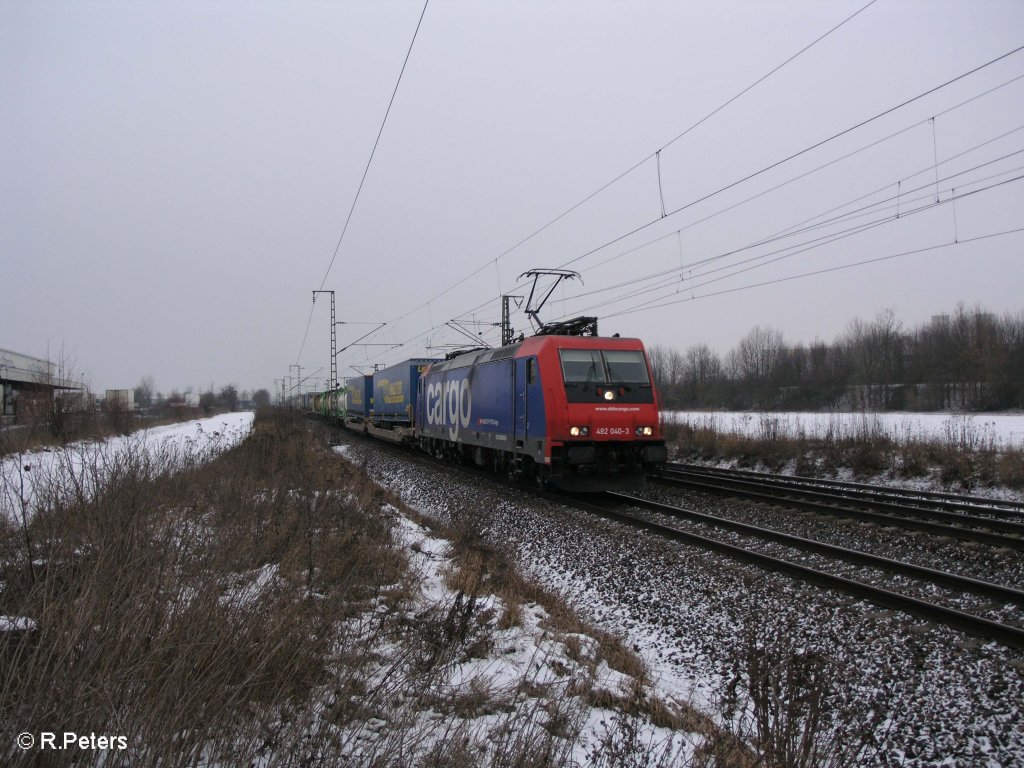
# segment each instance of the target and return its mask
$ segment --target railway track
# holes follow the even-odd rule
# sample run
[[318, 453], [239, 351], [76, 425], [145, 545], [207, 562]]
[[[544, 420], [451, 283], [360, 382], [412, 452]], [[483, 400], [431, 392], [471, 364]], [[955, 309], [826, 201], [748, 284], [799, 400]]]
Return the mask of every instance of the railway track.
[[847, 518], [1005, 548], [1024, 551], [1024, 506], [1013, 502], [995, 502], [974, 497], [918, 492], [901, 492], [886, 488], [834, 481], [825, 481], [735, 470], [712, 469], [687, 465], [669, 465], [655, 481], [668, 485], [691, 488], [715, 494], [737, 496], [759, 502], [792, 507], [822, 514]]
[[[757, 551], [752, 545], [732, 543], [713, 533], [717, 529], [739, 534], [745, 538], [771, 542], [786, 548], [872, 568], [928, 585], [935, 585], [960, 593], [968, 593], [1024, 608], [1024, 591], [1009, 587], [869, 554], [857, 550], [827, 544], [624, 494], [608, 493], [593, 501], [551, 493], [554, 499], [622, 523], [716, 552], [725, 556], [860, 599], [864, 599], [883, 607], [904, 612], [1018, 649], [1024, 649], [1024, 629], [896, 590], [834, 574], [796, 561], [793, 556], [782, 557]], [[656, 520], [631, 510], [642, 509], [708, 528], [709, 533], [700, 533]]]
[[708, 467], [683, 463], [672, 463], [667, 466], [669, 470], [703, 474], [716, 477], [749, 479], [784, 487], [815, 489], [829, 489], [838, 495], [881, 501], [888, 501], [922, 508], [971, 513], [981, 516], [992, 515], [1002, 515], [1010, 519], [1024, 520], [1024, 501], [996, 499], [970, 495], [912, 489], [904, 489], [855, 482], [768, 473], [748, 470]]
[[[789, 549], [880, 571], [959, 593], [975, 595], [1003, 605], [1014, 604], [1024, 611], [1024, 590], [886, 558], [791, 535], [624, 494], [608, 493], [589, 498], [526, 487], [475, 468], [460, 466], [460, 471], [515, 489], [519, 492], [547, 499], [714, 552], [727, 557], [890, 609], [904, 612], [978, 637], [1024, 651], [1024, 628], [975, 614], [917, 596], [839, 575], [799, 562], [793, 557], [782, 557], [757, 551], [755, 547], [726, 541], [711, 531], [724, 531]], [[699, 533], [652, 519], [632, 510], [640, 509], [706, 527], [710, 532]]]

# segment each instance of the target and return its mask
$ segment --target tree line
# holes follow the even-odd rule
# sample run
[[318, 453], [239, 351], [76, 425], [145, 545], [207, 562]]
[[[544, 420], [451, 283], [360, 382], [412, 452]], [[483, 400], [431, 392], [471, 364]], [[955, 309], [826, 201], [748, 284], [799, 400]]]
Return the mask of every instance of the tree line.
[[197, 407], [205, 413], [211, 413], [218, 410], [225, 411], [235, 411], [241, 409], [268, 407], [272, 399], [267, 389], [248, 390], [240, 390], [233, 384], [226, 385], [216, 390], [213, 384], [197, 394], [190, 388], [183, 391], [173, 390], [165, 394], [156, 390], [153, 376], [143, 376], [134, 389], [134, 400], [137, 407], [144, 410], [162, 412], [189, 407]]
[[945, 410], [999, 410], [1024, 408], [1024, 313], [999, 315], [960, 305], [953, 313], [934, 316], [929, 322], [907, 330], [892, 309], [883, 310], [872, 321], [853, 320], [835, 341], [789, 344], [776, 328], [757, 326], [723, 356], [702, 342], [682, 351], [658, 344], [648, 349], [664, 408], [674, 409], [705, 408], [784, 410], [794, 409]]

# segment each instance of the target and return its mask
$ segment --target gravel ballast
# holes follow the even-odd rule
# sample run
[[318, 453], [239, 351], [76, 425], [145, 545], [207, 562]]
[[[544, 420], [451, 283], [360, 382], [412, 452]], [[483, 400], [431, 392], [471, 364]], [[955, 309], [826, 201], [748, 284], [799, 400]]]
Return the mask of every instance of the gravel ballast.
[[[1020, 708], [1024, 697], [1024, 659], [1018, 652], [936, 625], [739, 564], [688, 545], [668, 541], [458, 470], [424, 457], [345, 435], [343, 453], [421, 512], [444, 520], [455, 510], [472, 510], [489, 539], [514, 551], [523, 570], [545, 586], [559, 590], [589, 622], [624, 636], [648, 663], [662, 696], [691, 702], [706, 711], [737, 723], [746, 710], [733, 694], [752, 645], [779, 644], [802, 658], [812, 657], [825, 666], [829, 691], [828, 711], [841, 714], [828, 728], [848, 739], [869, 724], [872, 743], [855, 761], [862, 765], [956, 766], [1024, 764], [1024, 730]], [[980, 571], [1012, 573], [1005, 563], [992, 563]]]

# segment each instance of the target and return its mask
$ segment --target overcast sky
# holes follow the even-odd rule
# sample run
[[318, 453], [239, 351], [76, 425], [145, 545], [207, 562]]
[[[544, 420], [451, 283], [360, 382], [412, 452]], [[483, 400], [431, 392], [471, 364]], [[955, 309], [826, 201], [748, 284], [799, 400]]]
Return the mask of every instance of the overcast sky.
[[[1024, 233], [1000, 234], [1023, 227], [1024, 105], [1024, 52], [1019, 52], [773, 168], [783, 160], [1024, 45], [1024, 1], [880, 0], [678, 140], [679, 135], [864, 6], [868, 2], [430, 2], [349, 227], [329, 274], [331, 261], [424, 4], [420, 2], [0, 2], [0, 274], [3, 302], [0, 348], [67, 361], [97, 389], [132, 386], [150, 374], [161, 391], [224, 385], [271, 389], [295, 362], [316, 379], [328, 376], [330, 317], [326, 296], [312, 306], [313, 289], [336, 290], [338, 321], [389, 323], [365, 342], [403, 347], [352, 347], [338, 357], [342, 379], [356, 366], [431, 354], [463, 338], [443, 324], [454, 317], [495, 343], [497, 322], [501, 292], [527, 293], [515, 278], [528, 268], [568, 267], [583, 279], [557, 288], [541, 318], [597, 314], [603, 330], [681, 348], [701, 341], [726, 351], [755, 325], [772, 325], [792, 341], [832, 340], [851, 320], [891, 308], [910, 326], [964, 303], [999, 312], [1024, 311]], [[645, 158], [646, 162], [524, 244], [515, 245]], [[350, 324], [337, 328], [342, 348], [374, 327]], [[785, 278], [889, 256], [896, 258], [790, 281]]]

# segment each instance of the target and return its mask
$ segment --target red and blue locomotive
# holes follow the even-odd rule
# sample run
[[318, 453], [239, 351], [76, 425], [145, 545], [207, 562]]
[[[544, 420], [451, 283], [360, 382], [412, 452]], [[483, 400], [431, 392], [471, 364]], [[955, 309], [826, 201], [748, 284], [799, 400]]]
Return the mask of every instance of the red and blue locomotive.
[[414, 420], [415, 443], [439, 456], [472, 460], [476, 464], [570, 490], [601, 490], [640, 487], [647, 473], [665, 464], [667, 453], [660, 427], [658, 398], [643, 345], [639, 340], [614, 337], [539, 335], [496, 349], [471, 351], [427, 366], [419, 377]]
[[[660, 425], [658, 397], [644, 346], [639, 339], [597, 336], [597, 318], [583, 317], [539, 327], [537, 335], [512, 342], [511, 328], [503, 321], [504, 346], [453, 353], [445, 360], [409, 359], [373, 374], [351, 379], [330, 402], [340, 404], [336, 412], [323, 415], [358, 431], [396, 442], [411, 443], [437, 456], [462, 461], [567, 490], [594, 491], [642, 487], [647, 474], [662, 467], [668, 456]], [[562, 270], [536, 270], [524, 275], [562, 278], [576, 275]], [[536, 320], [537, 310], [527, 308], [526, 313]]]

